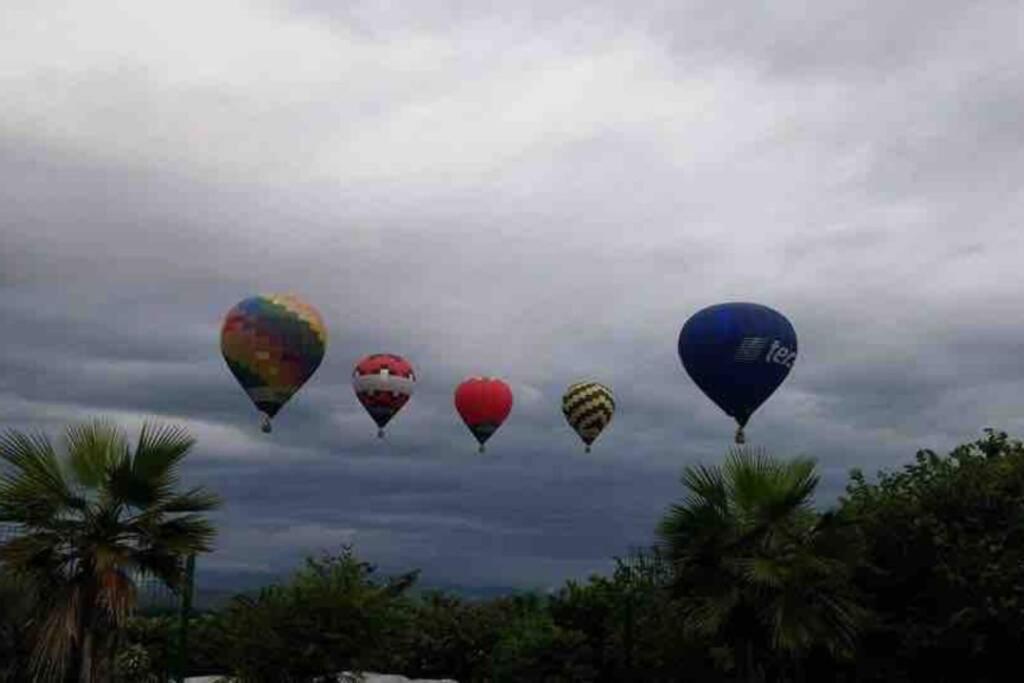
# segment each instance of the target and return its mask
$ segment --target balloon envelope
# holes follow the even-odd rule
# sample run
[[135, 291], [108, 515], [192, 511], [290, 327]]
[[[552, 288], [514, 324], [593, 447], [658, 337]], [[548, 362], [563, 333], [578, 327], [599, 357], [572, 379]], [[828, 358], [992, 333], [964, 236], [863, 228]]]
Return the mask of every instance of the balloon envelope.
[[563, 396], [562, 410], [569, 424], [577, 433], [586, 446], [588, 453], [593, 442], [610, 422], [615, 411], [615, 402], [611, 391], [607, 386], [594, 382], [579, 382], [570, 386]]
[[416, 379], [414, 370], [410, 363], [403, 358], [393, 354], [374, 354], [365, 357], [359, 361], [353, 369], [352, 380], [353, 387], [358, 399], [379, 428], [378, 435], [382, 436], [384, 427], [406, 403], [412, 395]]
[[244, 299], [227, 313], [221, 331], [221, 350], [229, 369], [257, 407], [265, 416], [264, 431], [269, 431], [269, 421], [314, 373], [323, 359], [326, 343], [326, 329], [319, 313], [313, 306], [292, 295], [262, 295]]
[[465, 380], [456, 388], [454, 397], [455, 407], [469, 429], [478, 440], [482, 453], [485, 443], [506, 419], [512, 408], [513, 396], [509, 387], [501, 379], [482, 377], [473, 377]]
[[766, 306], [752, 303], [724, 303], [702, 309], [687, 320], [679, 334], [678, 351], [685, 370], [704, 393], [739, 424], [738, 441], [742, 442], [742, 428], [753, 414], [788, 376], [797, 356], [797, 340], [794, 328], [782, 314]]

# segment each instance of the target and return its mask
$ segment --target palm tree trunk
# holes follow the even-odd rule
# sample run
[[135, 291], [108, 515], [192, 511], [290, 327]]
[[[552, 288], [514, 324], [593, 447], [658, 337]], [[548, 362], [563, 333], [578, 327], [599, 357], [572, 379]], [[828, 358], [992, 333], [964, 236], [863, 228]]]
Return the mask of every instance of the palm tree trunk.
[[94, 635], [90, 624], [87, 624], [83, 631], [80, 662], [79, 683], [92, 683], [94, 639]]
[[634, 680], [633, 671], [633, 653], [634, 645], [633, 641], [634, 621], [632, 588], [630, 587], [626, 593], [626, 605], [624, 637], [625, 664], [627, 680]]
[[92, 683], [93, 679], [95, 654], [95, 638], [94, 634], [95, 626], [94, 619], [95, 603], [96, 599], [94, 591], [84, 587], [82, 598], [81, 612], [79, 624], [79, 639], [80, 647], [79, 660], [78, 683]]
[[754, 642], [748, 639], [745, 644], [745, 649], [744, 658], [745, 662], [744, 669], [745, 667], [744, 678], [750, 683], [764, 683], [765, 679], [764, 671], [761, 667], [755, 652]]

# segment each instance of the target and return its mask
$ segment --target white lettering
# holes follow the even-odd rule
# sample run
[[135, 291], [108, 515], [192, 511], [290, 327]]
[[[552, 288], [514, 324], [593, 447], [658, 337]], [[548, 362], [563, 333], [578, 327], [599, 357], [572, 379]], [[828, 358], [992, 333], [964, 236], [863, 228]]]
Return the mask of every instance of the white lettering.
[[780, 344], [777, 340], [774, 339], [765, 357], [765, 362], [779, 364], [791, 369], [798, 353]]

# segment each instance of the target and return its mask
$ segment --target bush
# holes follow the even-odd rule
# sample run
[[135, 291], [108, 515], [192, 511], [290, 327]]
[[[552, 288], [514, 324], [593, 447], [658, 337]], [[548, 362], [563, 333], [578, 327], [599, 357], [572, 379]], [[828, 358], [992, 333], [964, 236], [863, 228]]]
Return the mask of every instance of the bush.
[[400, 672], [407, 676], [418, 678], [451, 678], [468, 683], [486, 679], [489, 674], [491, 653], [498, 640], [504, 619], [503, 611], [492, 603], [472, 602], [438, 592], [429, 592], [410, 605], [407, 626], [394, 650], [396, 657], [387, 670]]
[[115, 673], [115, 678], [118, 683], [158, 683], [159, 679], [155, 672], [148, 650], [142, 644], [134, 643], [122, 649], [116, 657], [114, 665]]
[[878, 620], [861, 645], [858, 674], [861, 681], [936, 680], [1003, 681], [1005, 670], [1015, 665], [1024, 641], [1024, 445], [990, 429], [984, 439], [956, 448], [944, 458], [927, 449], [917, 453], [916, 462], [895, 473], [882, 473], [877, 483], [868, 483], [860, 472], [854, 471], [842, 505], [857, 520], [868, 548], [868, 561], [858, 574], [858, 583], [870, 599]]
[[[679, 580], [682, 568], [653, 550], [617, 560], [613, 574], [567, 584], [552, 596], [520, 595], [478, 602], [436, 592], [413, 598], [406, 594], [416, 579], [415, 572], [382, 581], [346, 547], [341, 554], [308, 560], [289, 582], [266, 588], [253, 597], [238, 597], [223, 611], [195, 617], [190, 626], [190, 675], [230, 673], [244, 682], [318, 681], [344, 670], [390, 671], [412, 677], [457, 679], [461, 683], [518, 681], [600, 683], [735, 680], [744, 654], [735, 647], [735, 634], [682, 629], [701, 586]], [[833, 553], [788, 555], [788, 546], [758, 542], [749, 548], [756, 559], [776, 558], [775, 566], [791, 571], [794, 556], [813, 563], [820, 582], [788, 579], [793, 590], [764, 590], [753, 584], [745, 594], [752, 609], [793, 609], [793, 597], [815, 588], [820, 600], [849, 595], [867, 604], [871, 612], [851, 662], [824, 647], [810, 647], [782, 659], [767, 649], [753, 655], [747, 675], [773, 681], [1001, 681], [1024, 643], [1024, 444], [989, 430], [985, 439], [955, 449], [947, 457], [921, 450], [913, 464], [870, 483], [856, 470], [837, 511], [813, 514], [814, 530], [841, 523], [832, 541], [844, 550], [842, 567], [826, 561]], [[123, 681], [149, 680], [147, 672], [165, 671], [171, 657], [176, 620], [166, 617], [132, 619], [117, 667]], [[30, 594], [0, 579], [0, 681], [29, 680], [18, 672], [28, 650], [22, 626], [31, 610]], [[704, 540], [717, 550], [709, 554], [718, 563], [722, 530], [710, 527]], [[738, 561], [738, 576], [747, 576], [755, 565]]]
[[347, 546], [340, 555], [307, 560], [306, 565], [286, 585], [266, 587], [255, 597], [237, 597], [218, 623], [223, 641], [225, 668], [244, 683], [316, 681], [344, 670], [358, 670], [383, 658], [388, 645], [402, 630], [407, 611], [400, 599], [415, 580], [415, 572], [380, 583], [372, 581], [373, 567], [356, 559]]
[[[627, 558], [617, 558], [612, 577], [594, 576], [585, 584], [571, 581], [551, 599], [549, 609], [558, 627], [580, 634], [582, 641], [577, 647], [577, 656], [594, 674], [593, 680], [604, 682], [639, 680], [652, 682], [686, 680], [715, 681], [719, 679], [707, 644], [684, 634], [680, 628], [680, 606], [666, 588], [671, 576], [671, 567], [655, 547], [648, 551], [636, 551]], [[575, 663], [575, 671], [581, 670], [581, 664]]]

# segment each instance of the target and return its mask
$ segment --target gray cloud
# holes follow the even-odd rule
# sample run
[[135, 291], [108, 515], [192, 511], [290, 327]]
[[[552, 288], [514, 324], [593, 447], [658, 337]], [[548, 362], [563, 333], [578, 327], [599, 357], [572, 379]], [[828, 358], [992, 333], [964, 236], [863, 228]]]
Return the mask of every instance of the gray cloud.
[[[435, 584], [546, 586], [607, 567], [610, 556], [650, 540], [658, 517], [681, 492], [676, 478], [683, 464], [721, 459], [734, 429], [681, 371], [674, 344], [685, 317], [717, 300], [755, 300], [777, 307], [795, 322], [802, 351], [793, 375], [751, 421], [748, 436], [780, 454], [808, 453], [821, 461], [823, 504], [841, 493], [849, 467], [897, 467], [921, 447], [950, 448], [989, 424], [1020, 432], [1020, 271], [1022, 201], [1014, 183], [1024, 165], [1019, 126], [1024, 104], [1016, 3], [783, 4], [738, 10], [711, 3], [656, 3], [626, 11], [621, 3], [524, 2], [497, 12], [476, 3], [423, 3], [399, 11], [374, 3], [221, 6], [197, 29], [188, 3], [170, 15], [155, 7], [111, 17], [103, 8], [57, 15], [35, 4], [0, 24], [0, 280], [0, 419], [4, 426], [49, 430], [98, 412], [135, 426], [146, 416], [182, 422], [200, 437], [187, 477], [225, 494], [220, 545], [203, 563], [210, 576], [286, 572], [307, 552], [346, 541], [390, 571], [419, 566]], [[272, 437], [259, 435], [255, 413], [218, 356], [220, 316], [253, 291], [295, 291], [319, 306], [329, 327], [328, 353], [317, 376], [281, 413]], [[352, 362], [372, 350], [402, 353], [420, 370], [416, 395], [380, 443], [348, 384]], [[452, 408], [452, 390], [464, 375], [505, 376], [517, 394], [514, 412], [482, 457]], [[585, 457], [558, 410], [564, 386], [588, 376], [613, 386], [620, 410], [593, 453]], [[204, 27], [232, 26], [230, 44]], [[31, 15], [51, 29], [38, 35]]]

